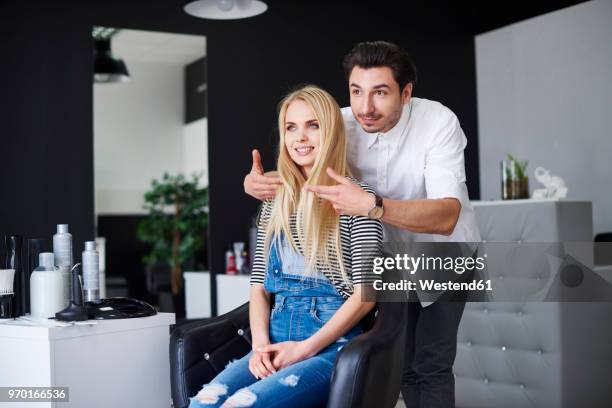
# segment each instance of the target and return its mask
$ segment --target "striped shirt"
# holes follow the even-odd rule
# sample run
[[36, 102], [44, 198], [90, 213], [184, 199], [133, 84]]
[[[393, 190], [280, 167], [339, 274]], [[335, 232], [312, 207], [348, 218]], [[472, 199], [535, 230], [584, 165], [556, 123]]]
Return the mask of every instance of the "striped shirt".
[[[327, 266], [317, 262], [317, 269], [326, 276], [344, 298], [348, 298], [353, 292], [354, 285], [365, 284], [370, 284], [379, 278], [373, 273], [372, 268], [373, 257], [378, 255], [383, 238], [382, 222], [362, 216], [339, 215], [339, 225], [342, 256], [345, 270], [350, 280], [348, 283], [344, 281], [338, 260], [332, 258]], [[257, 225], [257, 239], [250, 283], [263, 285], [266, 273], [266, 264], [267, 254], [264, 254], [264, 245], [266, 228], [269, 222], [274, 200], [264, 200], [259, 215]], [[296, 227], [296, 217], [294, 213], [290, 218], [290, 225], [293, 239], [301, 253]], [[356, 183], [367, 192], [374, 193], [372, 189], [366, 184], [349, 177], [350, 180]], [[334, 243], [330, 240], [328, 244], [329, 253], [333, 253]]]

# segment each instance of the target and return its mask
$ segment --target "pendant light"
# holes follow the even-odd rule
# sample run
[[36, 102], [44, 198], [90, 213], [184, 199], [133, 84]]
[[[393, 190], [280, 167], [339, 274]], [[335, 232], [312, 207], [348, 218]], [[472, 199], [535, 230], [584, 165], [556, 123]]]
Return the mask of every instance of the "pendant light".
[[190, 0], [184, 7], [185, 12], [195, 17], [202, 18], [224, 20], [248, 18], [254, 16], [264, 13], [268, 7], [264, 2], [257, 0]]
[[111, 38], [99, 38], [94, 40], [95, 47], [94, 50], [94, 82], [99, 83], [106, 83], [127, 82], [130, 78], [127, 68], [123, 60], [114, 57], [111, 52]]

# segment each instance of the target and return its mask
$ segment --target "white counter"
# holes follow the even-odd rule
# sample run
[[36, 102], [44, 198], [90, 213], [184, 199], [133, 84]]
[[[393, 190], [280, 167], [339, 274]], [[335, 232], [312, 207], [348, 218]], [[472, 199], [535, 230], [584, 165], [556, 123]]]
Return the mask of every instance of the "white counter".
[[0, 387], [69, 387], [69, 402], [0, 403], [0, 407], [123, 407], [140, 406], [166, 408], [170, 406], [169, 326], [175, 323], [175, 316], [171, 313], [159, 313], [154, 316], [129, 319], [101, 320], [91, 320], [84, 324], [61, 327], [48, 327], [44, 325], [27, 325], [5, 321], [0, 324]]

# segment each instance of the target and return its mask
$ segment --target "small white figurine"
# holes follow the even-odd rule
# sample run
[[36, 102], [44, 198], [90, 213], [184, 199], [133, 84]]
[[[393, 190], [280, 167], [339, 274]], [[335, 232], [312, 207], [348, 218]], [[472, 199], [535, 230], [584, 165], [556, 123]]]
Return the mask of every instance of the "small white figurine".
[[537, 167], [534, 172], [535, 178], [537, 181], [544, 185], [545, 189], [534, 189], [533, 191], [532, 198], [552, 198], [557, 199], [566, 198], [568, 189], [564, 180], [560, 177], [551, 175], [549, 170], [542, 167]]

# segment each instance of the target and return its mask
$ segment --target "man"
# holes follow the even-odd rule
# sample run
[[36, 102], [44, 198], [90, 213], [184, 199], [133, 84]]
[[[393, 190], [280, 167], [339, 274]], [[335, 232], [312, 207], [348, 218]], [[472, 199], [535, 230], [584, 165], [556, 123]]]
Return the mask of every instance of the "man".
[[[351, 107], [343, 109], [348, 141], [348, 161], [354, 176], [370, 185], [378, 194], [367, 193], [353, 183], [328, 168], [329, 175], [339, 183], [334, 186], [308, 186], [304, 187], [332, 203], [337, 212], [353, 215], [363, 215], [383, 221], [385, 241], [437, 241], [478, 242], [480, 236], [465, 184], [464, 151], [467, 142], [456, 116], [440, 103], [411, 96], [416, 77], [416, 70], [406, 51], [396, 45], [385, 42], [367, 42], [356, 45], [343, 62], [348, 81]], [[411, 301], [408, 321], [406, 359], [401, 390], [408, 408], [454, 407], [454, 379], [452, 368], [456, 354], [457, 332], [465, 302], [438, 301], [433, 303]], [[264, 174], [259, 153], [254, 150], [252, 171], [245, 177], [244, 186], [247, 193], [259, 199], [272, 198], [280, 181], [274, 172]]]

